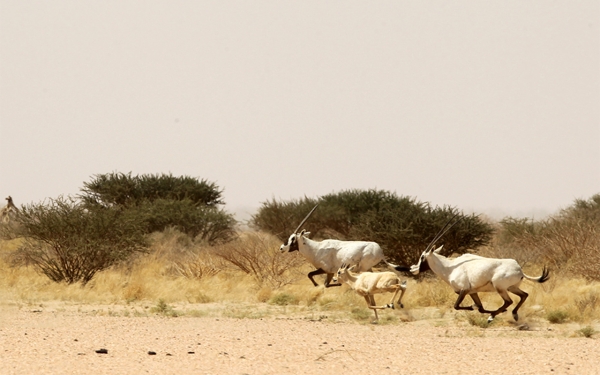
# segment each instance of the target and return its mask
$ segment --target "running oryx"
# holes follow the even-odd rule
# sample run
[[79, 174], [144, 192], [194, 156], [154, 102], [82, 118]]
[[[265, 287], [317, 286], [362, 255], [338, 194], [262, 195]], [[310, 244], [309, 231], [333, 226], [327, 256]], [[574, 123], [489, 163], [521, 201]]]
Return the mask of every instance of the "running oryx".
[[[499, 314], [506, 311], [513, 302], [508, 293], [510, 292], [519, 296], [520, 300], [512, 311], [513, 319], [518, 322], [518, 311], [529, 295], [518, 287], [524, 278], [539, 283], [543, 283], [549, 279], [549, 270], [544, 266], [541, 276], [534, 277], [524, 274], [519, 264], [513, 259], [501, 259], [487, 258], [472, 254], [465, 254], [453, 259], [448, 258], [440, 254], [442, 246], [434, 250], [434, 243], [459, 220], [449, 226], [449, 221], [422, 253], [418, 263], [412, 266], [410, 272], [416, 275], [427, 270], [431, 270], [453, 288], [458, 297], [454, 305], [455, 310], [474, 310], [474, 306], [460, 306], [464, 298], [469, 295], [480, 313], [491, 314], [487, 321], [490, 322]], [[484, 308], [478, 295], [479, 292], [496, 292], [504, 299], [504, 304], [496, 310], [491, 311]]]
[[340, 283], [330, 284], [334, 274], [344, 263], [356, 265], [355, 271], [358, 272], [368, 271], [384, 259], [384, 255], [380, 246], [376, 242], [356, 241], [343, 241], [331, 239], [327, 239], [322, 241], [315, 241], [308, 238], [310, 232], [303, 231], [297, 232], [319, 205], [317, 204], [302, 221], [293, 233], [289, 237], [286, 243], [280, 245], [280, 252], [286, 252], [299, 251], [317, 270], [308, 273], [308, 277], [312, 282], [314, 286], [318, 286], [313, 277], [322, 274], [327, 274], [324, 287], [340, 286]]

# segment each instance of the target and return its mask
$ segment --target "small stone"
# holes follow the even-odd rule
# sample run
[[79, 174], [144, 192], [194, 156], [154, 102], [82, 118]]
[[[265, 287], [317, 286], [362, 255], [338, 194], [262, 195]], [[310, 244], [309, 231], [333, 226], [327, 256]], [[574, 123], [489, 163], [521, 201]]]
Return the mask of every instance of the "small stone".
[[99, 354], [107, 354], [108, 352], [108, 350], [103, 348], [95, 351], [95, 352]]
[[156, 352], [152, 351], [148, 351], [148, 355], [156, 355]]

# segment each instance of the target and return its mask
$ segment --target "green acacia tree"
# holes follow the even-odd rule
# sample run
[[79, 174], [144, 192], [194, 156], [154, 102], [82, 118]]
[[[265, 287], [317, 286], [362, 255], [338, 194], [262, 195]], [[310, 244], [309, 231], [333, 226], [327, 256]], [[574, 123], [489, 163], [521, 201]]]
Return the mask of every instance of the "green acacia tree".
[[173, 176], [172, 174], [140, 175], [133, 176], [131, 172], [127, 174], [114, 172], [114, 173], [95, 175], [91, 181], [85, 183], [79, 196], [86, 206], [129, 211], [145, 223], [146, 233], [164, 230], [169, 227], [173, 227], [193, 237], [212, 243], [229, 240], [234, 237], [236, 221], [233, 216], [218, 207], [224, 203], [222, 197], [222, 190], [214, 183], [187, 176]]
[[445, 245], [441, 254], [448, 255], [452, 253], [461, 254], [489, 243], [493, 232], [492, 226], [482, 221], [478, 216], [459, 213], [457, 209], [449, 206], [435, 207], [412, 198], [381, 190], [364, 190], [352, 189], [326, 195], [316, 199], [307, 198], [285, 202], [279, 202], [275, 200], [263, 202], [257, 213], [251, 218], [251, 223], [255, 228], [267, 231], [278, 236], [283, 242], [287, 238], [310, 210], [318, 201], [319, 207], [303, 227], [312, 232], [313, 237], [331, 236], [344, 240], [366, 240], [378, 242], [390, 260], [403, 264], [414, 264], [427, 245], [445, 224], [454, 216], [461, 219], [436, 245]]
[[222, 190], [214, 183], [187, 176], [174, 176], [170, 174], [153, 174], [132, 176], [131, 172], [126, 174], [117, 172], [95, 175], [90, 182], [85, 182], [79, 196], [84, 203], [92, 205], [127, 207], [139, 205], [148, 201], [152, 202], [159, 199], [180, 201], [187, 200], [198, 206], [214, 207], [224, 204], [222, 197]]

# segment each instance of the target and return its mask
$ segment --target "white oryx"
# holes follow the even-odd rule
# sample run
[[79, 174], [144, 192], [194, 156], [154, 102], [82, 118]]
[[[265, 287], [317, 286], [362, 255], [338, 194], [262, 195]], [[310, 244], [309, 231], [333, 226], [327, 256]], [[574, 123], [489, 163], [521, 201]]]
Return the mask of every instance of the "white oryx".
[[358, 241], [343, 241], [331, 239], [327, 239], [322, 241], [315, 241], [308, 238], [309, 232], [302, 230], [299, 234], [298, 231], [318, 206], [318, 203], [304, 219], [294, 232], [288, 239], [288, 241], [280, 246], [280, 252], [286, 252], [299, 251], [317, 270], [308, 273], [308, 277], [312, 282], [314, 286], [318, 286], [313, 277], [322, 274], [326, 274], [325, 287], [340, 286], [341, 284], [330, 284], [334, 274], [343, 264], [356, 264], [356, 271], [361, 272], [369, 270], [384, 259], [384, 254], [380, 246], [376, 242]]
[[[455, 310], [474, 310], [474, 306], [460, 306], [465, 297], [469, 295], [480, 313], [489, 314], [488, 322], [492, 321], [496, 315], [506, 311], [513, 302], [508, 293], [510, 292], [519, 296], [520, 300], [512, 312], [514, 320], [518, 322], [518, 311], [529, 295], [518, 287], [524, 278], [539, 283], [543, 283], [549, 279], [549, 272], [545, 266], [540, 277], [534, 277], [524, 274], [519, 264], [513, 259], [501, 259], [487, 258], [472, 254], [465, 254], [453, 259], [440, 255], [441, 246], [433, 251], [433, 245], [449, 228], [447, 224], [420, 256], [419, 262], [411, 267], [410, 272], [416, 275], [427, 270], [431, 270], [453, 288], [458, 297], [454, 305]], [[492, 311], [484, 309], [477, 292], [496, 292], [503, 298], [504, 304], [496, 310]]]
[[[390, 308], [395, 309], [394, 300], [400, 291], [401, 294], [396, 303], [403, 309], [402, 298], [406, 290], [406, 281], [401, 281], [397, 274], [393, 272], [365, 272], [358, 274], [350, 272], [355, 266], [348, 268], [348, 264], [343, 264], [338, 270], [333, 279], [334, 282], [341, 280], [349, 284], [356, 293], [364, 297], [369, 308], [373, 310], [375, 314], [375, 321], [378, 321], [377, 309], [381, 309]], [[394, 293], [389, 304], [381, 306], [376, 306], [374, 294], [384, 293], [387, 292]]]

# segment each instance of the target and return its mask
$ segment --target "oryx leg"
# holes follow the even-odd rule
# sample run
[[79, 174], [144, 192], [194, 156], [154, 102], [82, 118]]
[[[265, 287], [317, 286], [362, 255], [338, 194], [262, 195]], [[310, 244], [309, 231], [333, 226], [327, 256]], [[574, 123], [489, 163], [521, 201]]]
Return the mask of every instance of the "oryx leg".
[[397, 301], [397, 305], [401, 308], [403, 308], [403, 305], [401, 301], [405, 292], [406, 288], [405, 286], [401, 285], [396, 285], [395, 287], [395, 291], [391, 299], [390, 304], [389, 304], [385, 306], [390, 308], [395, 309], [394, 300], [396, 296], [400, 293], [400, 296]]
[[364, 297], [367, 303], [368, 307], [369, 308], [373, 310], [375, 315], [375, 321], [379, 321], [378, 320], [377, 308], [375, 306], [375, 302], [374, 297], [370, 294], [365, 294]]
[[473, 306], [465, 306], [467, 307], [460, 306], [460, 305], [466, 296], [469, 294], [467, 290], [462, 290], [456, 294], [458, 294], [458, 297], [454, 305], [454, 309], [459, 310], [473, 310]]
[[477, 293], [471, 293], [470, 296], [474, 302], [478, 309], [478, 312], [481, 313], [493, 313], [493, 311], [487, 310], [483, 307], [482, 303]]
[[314, 280], [314, 276], [320, 275], [323, 274], [327, 274], [327, 278], [325, 283], [325, 287], [334, 286], [338, 286], [342, 284], [337, 284], [329, 285], [329, 283], [333, 277], [333, 274], [328, 273], [322, 269], [318, 269], [308, 273], [308, 278], [310, 279], [314, 286], [318, 286], [318, 283]]
[[488, 319], [488, 322], [491, 322], [495, 317], [497, 315], [507, 310], [508, 306], [510, 306], [513, 302], [506, 290], [497, 290], [499, 289], [495, 290], [498, 292], [503, 299], [504, 300], [504, 304], [499, 308], [491, 313], [491, 315]]
[[400, 285], [399, 287], [401, 292], [400, 296], [397, 301], [397, 302], [401, 309], [402, 308], [404, 307], [402, 303], [403, 302], [401, 302], [406, 290], [406, 282], [405, 282], [401, 284]]
[[515, 286], [508, 287], [508, 291], [512, 292], [520, 297], [520, 300], [514, 309], [513, 308], [512, 314], [515, 321], [518, 321], [518, 310], [522, 305], [528, 297], [528, 293], [527, 293]]
[[[394, 302], [395, 297], [397, 296], [401, 289], [400, 289], [399, 285], [397, 285], [390, 301], [390, 302], [386, 307], [390, 308], [395, 309]], [[403, 307], [399, 300], [398, 302], [401, 308], [402, 307]], [[401, 297], [400, 298], [401, 300]]]
[[331, 284], [330, 283], [333, 278], [334, 274], [332, 273], [327, 273], [326, 280], [324, 286], [327, 288], [337, 286], [341, 286], [341, 283]]

